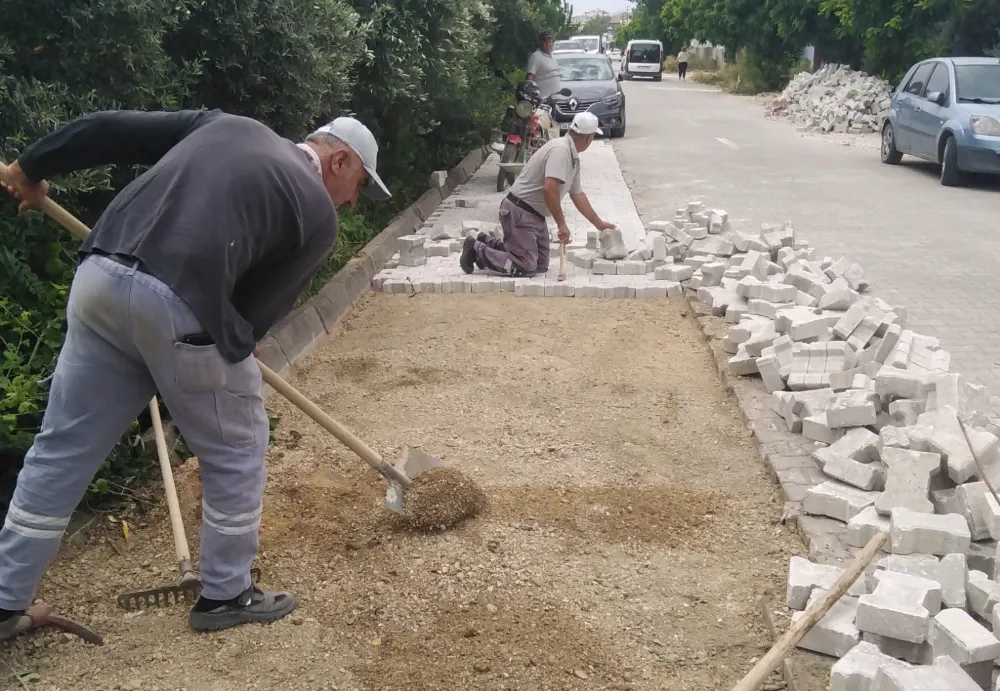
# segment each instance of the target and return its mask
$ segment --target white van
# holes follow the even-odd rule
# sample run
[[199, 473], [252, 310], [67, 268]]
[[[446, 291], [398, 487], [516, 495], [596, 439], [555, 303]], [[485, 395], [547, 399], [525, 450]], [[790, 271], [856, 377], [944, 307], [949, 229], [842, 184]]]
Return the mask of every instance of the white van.
[[597, 54], [604, 53], [605, 48], [604, 43], [603, 36], [599, 35], [579, 35], [570, 37], [570, 41], [575, 41], [583, 45], [586, 52], [592, 54]]
[[658, 40], [641, 39], [629, 41], [622, 59], [622, 71], [626, 79], [632, 79], [636, 77], [650, 77], [657, 81], [662, 81], [662, 72], [665, 56], [662, 42]]

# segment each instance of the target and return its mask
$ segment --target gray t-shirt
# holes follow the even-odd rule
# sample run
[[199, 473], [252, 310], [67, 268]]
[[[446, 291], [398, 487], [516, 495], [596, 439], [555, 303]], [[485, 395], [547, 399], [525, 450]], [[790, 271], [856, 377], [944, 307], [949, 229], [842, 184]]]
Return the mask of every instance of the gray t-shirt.
[[571, 137], [567, 135], [553, 140], [542, 146], [528, 161], [510, 189], [510, 193], [526, 202], [547, 218], [552, 216], [545, 202], [544, 193], [544, 179], [550, 177], [560, 180], [560, 200], [568, 193], [577, 194], [583, 192], [580, 176], [580, 166], [579, 155]]
[[533, 74], [533, 80], [539, 88], [541, 98], [545, 99], [561, 89], [561, 81], [559, 75], [559, 67], [557, 61], [549, 54], [544, 53], [540, 49], [532, 53], [529, 59], [526, 74]]

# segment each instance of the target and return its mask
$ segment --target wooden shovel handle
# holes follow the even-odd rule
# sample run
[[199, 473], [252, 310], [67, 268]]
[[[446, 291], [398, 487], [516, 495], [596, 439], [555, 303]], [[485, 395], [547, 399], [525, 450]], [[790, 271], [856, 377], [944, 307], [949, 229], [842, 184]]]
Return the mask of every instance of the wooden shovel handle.
[[348, 429], [330, 416], [261, 361], [256, 360], [265, 382], [292, 403], [351, 450], [374, 469], [388, 479], [396, 481], [405, 488], [411, 484], [409, 479], [399, 470], [386, 462], [372, 449]]
[[756, 691], [779, 666], [811, 629], [825, 616], [835, 603], [839, 601], [876, 556], [884, 543], [888, 539], [888, 535], [880, 532], [874, 536], [834, 583], [829, 590], [812, 605], [798, 621], [794, 623], [769, 651], [731, 691]]

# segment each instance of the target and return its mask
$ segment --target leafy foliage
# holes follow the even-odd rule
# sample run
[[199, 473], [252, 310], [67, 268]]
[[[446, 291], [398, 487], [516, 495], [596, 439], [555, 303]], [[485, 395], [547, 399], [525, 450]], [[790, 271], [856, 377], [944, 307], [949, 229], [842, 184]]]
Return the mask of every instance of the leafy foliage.
[[984, 55], [996, 50], [1000, 35], [1000, 0], [639, 0], [631, 21], [619, 29], [618, 42], [639, 36], [660, 38], [670, 51], [693, 39], [726, 46], [731, 58], [739, 53], [739, 81], [746, 90], [779, 89], [798, 65], [805, 47], [812, 44], [820, 61], [845, 63], [892, 80], [902, 75], [913, 62], [938, 54]]
[[[572, 8], [560, 0], [220, 0], [4, 0], [0, 30], [0, 158], [9, 162], [31, 142], [78, 116], [100, 109], [218, 108], [261, 120], [286, 137], [297, 139], [334, 116], [354, 112], [370, 126], [380, 141], [380, 171], [394, 192], [393, 201], [342, 214], [339, 245], [310, 290], [314, 291], [399, 211], [424, 191], [430, 171], [454, 166], [470, 148], [485, 143], [511, 97], [506, 77], [522, 67], [542, 28], [567, 33]], [[51, 374], [64, 336], [66, 299], [76, 263], [76, 241], [38, 212], [18, 218], [14, 201], [0, 198], [0, 438], [0, 498], [5, 497], [40, 423], [46, 400], [45, 378]], [[51, 180], [53, 196], [91, 226], [113, 195], [142, 171], [138, 168], [109, 166]], [[93, 497], [122, 493], [154, 463], [134, 424], [108, 459], [90, 489]]]

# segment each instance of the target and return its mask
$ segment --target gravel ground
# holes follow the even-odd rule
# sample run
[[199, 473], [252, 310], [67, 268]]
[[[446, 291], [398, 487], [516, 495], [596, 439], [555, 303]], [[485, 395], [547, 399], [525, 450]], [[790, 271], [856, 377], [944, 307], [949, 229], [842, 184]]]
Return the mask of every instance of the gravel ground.
[[[279, 398], [269, 402], [275, 426], [259, 561], [265, 586], [290, 588], [301, 600], [295, 615], [274, 625], [243, 627], [208, 636], [189, 632], [184, 605], [133, 614], [115, 608], [115, 594], [171, 582], [175, 577], [169, 529], [163, 506], [136, 520], [127, 544], [109, 522], [66, 548], [45, 582], [41, 596], [104, 633], [107, 646], [98, 649], [53, 632], [17, 641], [6, 652], [0, 685], [21, 688], [13, 673], [36, 673], [31, 689], [138, 689], [149, 690], [338, 689], [344, 691], [489, 689], [494, 690], [619, 689], [688, 691], [730, 688], [771, 645], [758, 605], [765, 593], [782, 600], [788, 558], [803, 549], [797, 537], [779, 524], [781, 501], [732, 400], [724, 390], [697, 325], [682, 301], [613, 301], [517, 298], [501, 295], [367, 296], [335, 335], [300, 367], [292, 383], [390, 459], [409, 442], [473, 478], [490, 498], [485, 512], [451, 530], [432, 534], [400, 531], [378, 506], [385, 483], [338, 443]], [[191, 461], [177, 473], [188, 527], [196, 551], [198, 487], [196, 465]], [[773, 676], [768, 691], [785, 687]]]

